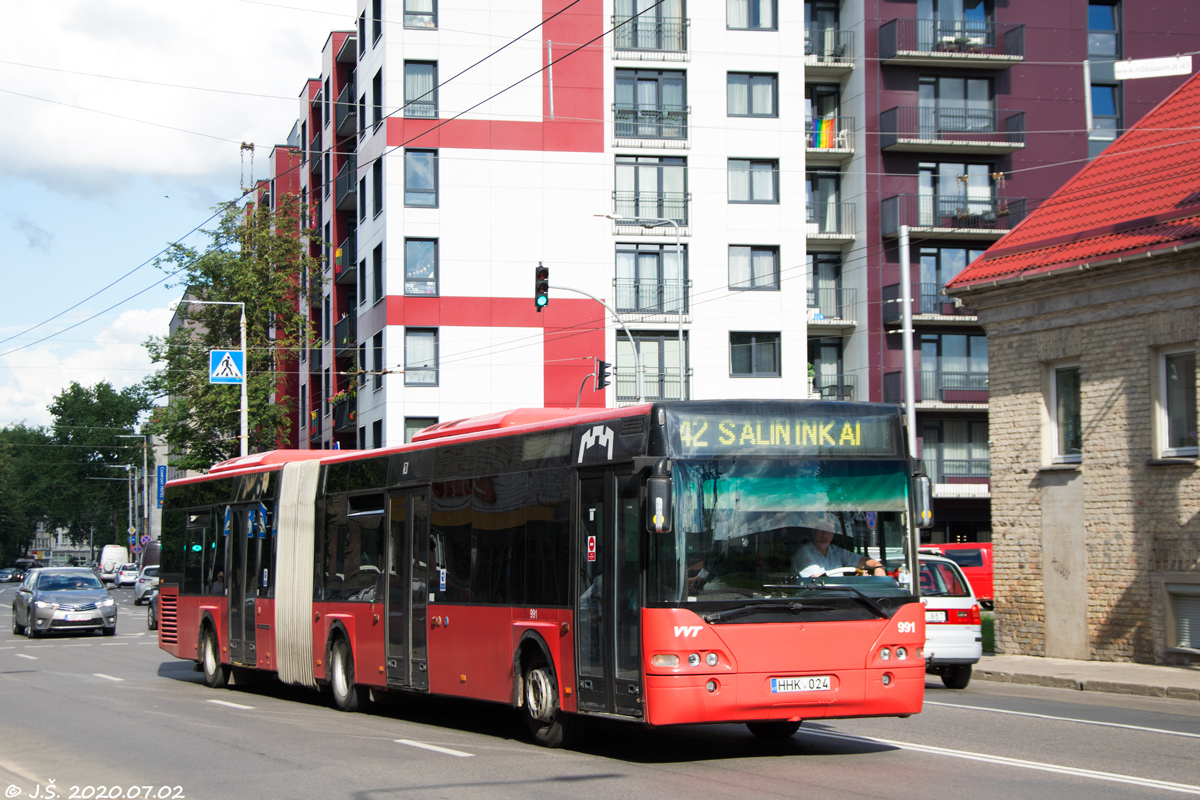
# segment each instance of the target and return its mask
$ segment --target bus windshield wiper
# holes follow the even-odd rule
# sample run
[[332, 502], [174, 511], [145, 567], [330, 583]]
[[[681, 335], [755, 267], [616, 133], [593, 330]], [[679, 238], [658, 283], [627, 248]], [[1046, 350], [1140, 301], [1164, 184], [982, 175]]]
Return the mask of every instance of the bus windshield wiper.
[[821, 590], [848, 591], [853, 593], [860, 601], [879, 617], [886, 619], [890, 617], [880, 606], [859, 590], [847, 584], [838, 584], [830, 585], [813, 583], [814, 584], [801, 587], [806, 589]]
[[744, 615], [761, 611], [781, 611], [795, 614], [801, 611], [823, 611], [834, 610], [834, 606], [819, 604], [805, 604], [797, 602], [790, 602], [785, 604], [771, 603], [758, 603], [703, 615], [703, 619], [709, 623], [721, 621]]

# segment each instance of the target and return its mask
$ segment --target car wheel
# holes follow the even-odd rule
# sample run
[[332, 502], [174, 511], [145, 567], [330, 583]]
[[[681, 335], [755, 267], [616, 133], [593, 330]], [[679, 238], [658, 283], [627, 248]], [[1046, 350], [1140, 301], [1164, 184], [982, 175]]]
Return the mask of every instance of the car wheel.
[[972, 672], [972, 666], [969, 664], [951, 665], [944, 667], [941, 676], [942, 682], [947, 688], [959, 690], [964, 689], [968, 686]]
[[228, 667], [220, 663], [219, 650], [216, 635], [210, 628], [204, 632], [201, 648], [202, 654], [202, 666], [206, 685], [212, 688], [223, 688], [227, 685], [229, 672]]
[[31, 618], [28, 623], [31, 623], [26, 626], [26, 634], [28, 638], [33, 639], [40, 638], [42, 634], [42, 631], [37, 630]]
[[781, 739], [791, 737], [799, 730], [801, 723], [789, 721], [768, 721], [766, 722], [754, 722], [746, 723], [748, 730], [757, 737], [768, 739]]
[[345, 638], [338, 638], [333, 647], [331, 657], [331, 686], [335, 705], [340, 710], [348, 712], [357, 711], [365, 698], [367, 690], [356, 685], [352, 652]]
[[157, 622], [152, 607], [148, 607], [147, 614], [147, 626], [148, 630], [157, 630]]
[[13, 635], [21, 635], [25, 633], [25, 626], [19, 625], [17, 621], [15, 605], [12, 611], [12, 631]]
[[582, 720], [563, 710], [559, 706], [557, 685], [553, 669], [542, 653], [538, 652], [529, 661], [523, 675], [523, 694], [522, 711], [535, 742], [542, 746], [555, 748], [569, 746], [577, 742], [582, 734]]

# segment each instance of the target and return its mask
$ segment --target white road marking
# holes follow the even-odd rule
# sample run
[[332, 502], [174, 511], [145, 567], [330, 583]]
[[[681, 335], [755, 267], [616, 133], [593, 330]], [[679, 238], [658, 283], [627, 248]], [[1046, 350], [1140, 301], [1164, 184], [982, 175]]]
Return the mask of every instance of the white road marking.
[[251, 710], [255, 707], [219, 700], [211, 699], [206, 701], [207, 702], [219, 705], [242, 710]]
[[92, 646], [89, 642], [84, 644], [75, 644], [63, 645], [64, 648], [71, 647], [88, 647]]
[[982, 711], [1043, 719], [1048, 720], [1117, 728], [1193, 738], [1200, 738], [1200, 734], [1153, 728], [1124, 724], [1038, 714], [1026, 712], [944, 703], [926, 701], [924, 705], [932, 705], [976, 711]]
[[22, 653], [17, 653], [16, 656], [19, 657], [31, 660], [38, 660], [38, 657]]
[[992, 755], [876, 738], [855, 736], [828, 732], [807, 731], [802, 729], [802, 734], [875, 744], [889, 745], [901, 749], [959, 758], [987, 763], [1092, 779], [1159, 789], [1200, 796], [1200, 786], [1168, 782], [1130, 776]]
[[441, 747], [439, 746], [403, 739], [393, 740], [398, 743], [458, 757], [473, 757], [474, 754], [464, 752]]
[[108, 643], [103, 643], [99, 646], [121, 646], [128, 645], [128, 642], [112, 642]]
[[116, 682], [124, 682], [125, 679], [104, 674], [100, 673], [93, 673], [93, 676], [96, 677]]

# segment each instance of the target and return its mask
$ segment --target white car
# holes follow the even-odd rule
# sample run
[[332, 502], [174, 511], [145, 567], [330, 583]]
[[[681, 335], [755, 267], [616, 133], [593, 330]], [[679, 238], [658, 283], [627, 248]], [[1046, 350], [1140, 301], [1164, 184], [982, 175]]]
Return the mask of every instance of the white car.
[[157, 586], [159, 581], [158, 576], [159, 566], [149, 566], [143, 568], [138, 576], [134, 585], [134, 605], [140, 604], [147, 599]]
[[134, 563], [127, 563], [120, 567], [113, 579], [114, 586], [135, 585], [139, 574], [139, 567]]
[[973, 666], [982, 657], [982, 632], [980, 606], [968, 581], [957, 564], [948, 558], [920, 554], [920, 596], [925, 607], [926, 627], [926, 641], [924, 650], [926, 659], [926, 672], [939, 675], [947, 689], [965, 689], [970, 680]]

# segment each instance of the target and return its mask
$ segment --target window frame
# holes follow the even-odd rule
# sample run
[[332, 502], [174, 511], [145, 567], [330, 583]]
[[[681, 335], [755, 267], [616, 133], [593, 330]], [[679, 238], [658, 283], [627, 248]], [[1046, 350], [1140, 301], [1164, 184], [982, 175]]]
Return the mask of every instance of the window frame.
[[[782, 378], [781, 339], [781, 331], [729, 331], [729, 378]], [[756, 337], [773, 337], [774, 349], [775, 371], [770, 372], [759, 370], [756, 360], [757, 348], [759, 344], [769, 344], [770, 339], [759, 342]], [[734, 346], [747, 345], [751, 347], [750, 364], [750, 371], [746, 373], [735, 372]], [[735, 337], [750, 337], [748, 342], [735, 342]]]
[[1190, 419], [1186, 425], [1195, 433], [1197, 425], [1197, 415], [1195, 381], [1195, 369], [1196, 347], [1176, 346], [1161, 349], [1156, 355], [1156, 375], [1157, 385], [1155, 409], [1156, 450], [1160, 458], [1189, 458], [1194, 459], [1200, 457], [1200, 447], [1193, 445], [1174, 446], [1170, 445], [1171, 431], [1171, 419], [1170, 394], [1168, 390], [1169, 359], [1178, 356], [1192, 356], [1192, 374]]
[[372, 272], [373, 292], [372, 305], [383, 300], [385, 293], [383, 283], [383, 244], [381, 243], [372, 250]]
[[[727, 75], [727, 116], [743, 118], [778, 118], [780, 90], [778, 73], [754, 72], [739, 72], [729, 71]], [[771, 109], [769, 113], [760, 113], [755, 111], [753, 101], [754, 78], [770, 78], [772, 87]], [[747, 81], [747, 113], [734, 113], [731, 107], [729, 97], [729, 87], [734, 77], [745, 77]]]
[[[405, 165], [404, 176], [404, 207], [421, 208], [439, 208], [439, 155], [437, 149], [419, 148], [407, 148], [404, 152], [404, 161]], [[410, 156], [427, 156], [431, 159], [432, 169], [432, 188], [427, 189], [410, 185]], [[428, 195], [432, 196], [432, 202], [422, 203], [410, 202], [410, 193], [416, 195]]]
[[[404, 92], [402, 109], [404, 118], [419, 119], [437, 119], [439, 114], [438, 91], [438, 61], [413, 59], [403, 61], [403, 70]], [[428, 67], [431, 71], [431, 77], [432, 89], [416, 98], [409, 98], [407, 85], [410, 67]]]
[[[1049, 433], [1050, 459], [1051, 464], [1077, 464], [1082, 462], [1082, 370], [1078, 361], [1070, 361], [1049, 366], [1048, 373], [1047, 409]], [[1076, 372], [1079, 395], [1077, 399], [1078, 411], [1077, 425], [1080, 438], [1079, 453], [1063, 453], [1061, 430], [1065, 427], [1059, 416], [1059, 374], [1069, 372]]]
[[[736, 27], [732, 25], [729, 16], [729, 3], [726, 4], [726, 24], [727, 30], [742, 31], [779, 31], [778, 10], [778, 0], [743, 0], [747, 5], [747, 25], [743, 27]], [[772, 24], [768, 26], [761, 25], [761, 8], [765, 5], [771, 9]]]
[[[405, 261], [404, 296], [409, 297], [439, 297], [439, 239], [429, 237], [406, 237], [404, 241], [405, 245]], [[410, 245], [433, 244], [432, 275], [429, 277], [414, 277], [411, 273], [412, 265], [410, 261]], [[432, 285], [432, 292], [422, 292], [410, 291], [410, 284], [421, 284], [427, 286]]]
[[[731, 244], [727, 248], [727, 266], [728, 288], [731, 291], [781, 291], [780, 263], [780, 245], [765, 245]], [[733, 261], [731, 257], [735, 248], [749, 250], [750, 262], [751, 267], [748, 284], [735, 284], [732, 272]], [[772, 284], [757, 284], [753, 268], [755, 254], [764, 251], [772, 253], [773, 259]]]
[[[667, 279], [667, 255], [674, 256], [676, 249], [675, 244], [659, 243], [619, 242], [615, 244], [614, 259], [614, 278], [617, 282], [614, 302], [617, 311], [635, 314], [674, 314], [666, 308], [675, 305], [674, 298], [668, 299], [666, 294], [678, 285], [678, 278]], [[642, 270], [641, 256], [653, 256], [655, 278], [653, 284], [656, 288], [656, 302], [651, 305], [642, 305], [641, 285], [650, 283], [637, 277]], [[688, 271], [688, 245], [681, 243], [679, 247], [679, 255], [682, 261], [683, 300], [682, 309], [684, 314], [688, 313], [690, 277]], [[632, 255], [634, 278], [623, 277], [621, 273], [622, 254]], [[621, 281], [633, 280], [632, 292], [623, 288]], [[633, 297], [632, 304], [625, 298]]]
[[[780, 175], [779, 159], [728, 158], [727, 163], [727, 201], [732, 204], [771, 204], [778, 205], [780, 201], [779, 173]], [[759, 199], [754, 196], [754, 183], [753, 176], [757, 165], [760, 171], [765, 164], [771, 173], [771, 197], [767, 199]], [[733, 177], [735, 164], [746, 164], [748, 198], [744, 199], [738, 199], [734, 197]]]
[[374, 161], [372, 165], [372, 193], [373, 211], [372, 218], [377, 219], [383, 211], [384, 199], [384, 189], [383, 158], [381, 154]]
[[[412, 442], [412, 435], [430, 426], [438, 424], [440, 417], [414, 416], [404, 416], [404, 441], [407, 444]], [[429, 423], [427, 424], [422, 424], [421, 427], [414, 427], [411, 423], [417, 423], [422, 421]]]
[[[436, 30], [438, 26], [437, 18], [438, 16], [438, 7], [437, 0], [429, 0], [432, 7], [432, 12], [414, 11], [409, 9], [410, 0], [405, 0], [403, 11], [403, 27], [407, 29], [426, 30]], [[419, 17], [430, 17], [430, 24], [410, 24], [410, 17]]]
[[[404, 333], [404, 342], [405, 386], [435, 388], [439, 386], [440, 376], [439, 364], [440, 360], [440, 345], [437, 327], [406, 327]], [[410, 365], [409, 356], [409, 336], [418, 334], [431, 334], [433, 344], [433, 367], [415, 367]], [[432, 374], [433, 381], [418, 381], [410, 377], [418, 373], [423, 374]]]
[[373, 0], [372, 5], [372, 46], [378, 43], [382, 35], [382, 0]]
[[383, 380], [385, 368], [384, 363], [384, 334], [382, 330], [375, 333], [372, 338], [372, 346], [374, 373], [372, 377], [372, 385], [373, 391], [380, 391], [383, 387], [384, 382]]

